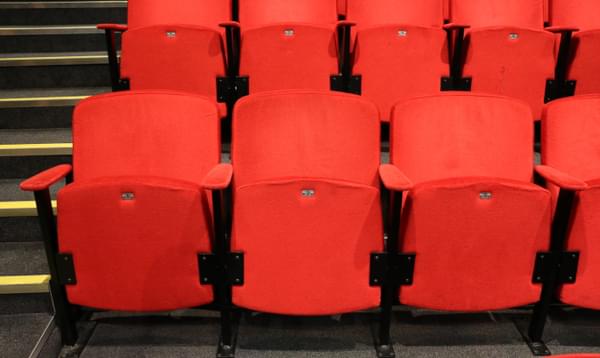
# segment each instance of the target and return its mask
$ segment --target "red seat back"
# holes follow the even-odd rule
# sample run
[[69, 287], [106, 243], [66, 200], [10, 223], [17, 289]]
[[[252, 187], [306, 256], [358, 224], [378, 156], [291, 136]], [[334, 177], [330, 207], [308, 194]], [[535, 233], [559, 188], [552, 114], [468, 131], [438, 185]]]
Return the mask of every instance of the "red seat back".
[[[167, 172], [170, 178], [199, 183], [213, 166], [220, 161], [220, 143], [218, 109], [215, 103], [201, 96], [184, 95], [173, 92], [138, 91], [133, 95], [129, 92], [109, 94], [90, 98], [81, 102], [74, 111], [73, 126], [73, 152], [74, 176], [76, 181], [86, 181], [101, 177], [132, 176], [163, 176]], [[193, 153], [202, 153], [201, 157]]]
[[533, 123], [531, 111], [524, 103], [512, 99], [493, 96], [466, 94], [448, 94], [439, 96], [414, 99], [397, 105], [393, 112], [391, 153], [392, 161], [416, 183], [455, 177], [495, 177], [530, 182], [532, 178], [533, 149]]
[[451, 22], [457, 24], [468, 25], [474, 28], [480, 27], [501, 26], [507, 26], [528, 28], [535, 29], [542, 29], [544, 25], [544, 0], [450, 0], [450, 14]]
[[277, 24], [292, 23], [315, 24], [333, 24], [337, 21], [338, 13], [338, 7], [337, 0], [312, 0], [292, 1], [270, 0], [240, 0], [239, 9], [239, 13], [240, 23], [244, 29], [259, 27]]
[[369, 254], [383, 248], [377, 169], [379, 162], [379, 123], [375, 106], [359, 97], [336, 93], [287, 91], [252, 95], [241, 100], [235, 109], [233, 127], [232, 160], [235, 167], [234, 180], [234, 219], [232, 239], [233, 250], [245, 252], [245, 285], [233, 288], [233, 302], [239, 306], [273, 313], [299, 315], [317, 315], [341, 313], [378, 306], [380, 298], [380, 289], [369, 286]]
[[444, 0], [421, 0], [417, 1], [407, 0], [347, 0], [347, 18], [349, 21], [356, 22], [359, 28], [386, 25], [414, 25], [419, 26], [442, 27], [444, 20]]
[[600, 29], [600, 19], [597, 14], [600, 10], [600, 3], [595, 0], [579, 0], [575, 1], [571, 0], [549, 0], [550, 4], [550, 21], [553, 26], [575, 27], [583, 31], [588, 30]]
[[128, 19], [129, 29], [134, 29], [142, 27], [165, 24], [180, 25], [187, 25], [204, 26], [217, 28], [220, 23], [230, 21], [232, 13], [231, 4], [231, 0], [132, 0], [128, 2]]

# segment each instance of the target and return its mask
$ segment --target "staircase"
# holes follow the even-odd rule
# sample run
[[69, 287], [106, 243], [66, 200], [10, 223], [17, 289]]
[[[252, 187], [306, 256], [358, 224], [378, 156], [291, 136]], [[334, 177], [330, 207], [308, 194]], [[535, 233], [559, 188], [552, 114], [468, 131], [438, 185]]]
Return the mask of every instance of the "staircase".
[[[48, 270], [32, 195], [18, 190], [19, 181], [51, 166], [71, 162], [71, 114], [73, 107], [78, 101], [91, 95], [110, 91], [110, 81], [103, 32], [96, 29], [95, 24], [106, 22], [126, 23], [127, 1], [88, 0], [84, 1], [14, 1], [0, 1], [0, 326], [9, 328], [7, 337], [0, 333], [3, 357], [27, 357], [34, 349], [51, 316], [51, 304], [48, 292]], [[11, 332], [18, 333], [18, 337], [10, 337]], [[11, 324], [21, 328], [13, 331]], [[52, 190], [54, 195], [60, 184]]]

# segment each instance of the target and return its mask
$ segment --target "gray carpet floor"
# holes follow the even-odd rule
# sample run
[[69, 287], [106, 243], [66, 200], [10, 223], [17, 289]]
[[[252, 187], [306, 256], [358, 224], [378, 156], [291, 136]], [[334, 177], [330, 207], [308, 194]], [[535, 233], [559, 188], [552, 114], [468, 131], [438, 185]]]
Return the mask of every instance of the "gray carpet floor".
[[27, 358], [37, 342], [44, 329], [50, 320], [50, 315], [46, 313], [36, 313], [34, 314], [22, 314], [0, 315], [0, 357], [11, 358]]
[[[394, 313], [392, 334], [397, 357], [531, 357], [530, 351], [523, 342], [517, 326], [528, 320], [528, 310], [488, 314], [465, 314], [461, 315], [401, 309]], [[273, 357], [290, 358], [350, 358], [375, 357], [373, 346], [373, 336], [376, 331], [375, 314], [361, 313], [333, 317], [309, 318], [285, 317], [251, 313], [243, 313], [239, 325], [236, 357], [243, 358]], [[149, 316], [131, 316], [111, 313], [95, 314], [88, 326], [89, 338], [81, 354], [81, 358], [162, 357], [215, 357], [218, 338], [218, 317], [213, 313], [202, 311], [189, 311], [173, 315]], [[588, 311], [556, 309], [551, 318], [546, 335], [549, 346], [554, 354], [579, 352], [600, 353], [600, 313]]]

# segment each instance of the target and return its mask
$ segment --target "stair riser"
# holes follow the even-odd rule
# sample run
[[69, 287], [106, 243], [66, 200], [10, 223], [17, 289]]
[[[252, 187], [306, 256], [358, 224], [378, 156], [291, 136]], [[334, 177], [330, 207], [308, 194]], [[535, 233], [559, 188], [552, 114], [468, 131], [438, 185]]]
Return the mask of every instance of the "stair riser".
[[[0, 217], [0, 242], [29, 242], [42, 240], [38, 219], [37, 217]], [[33, 194], [31, 194], [30, 200], [34, 200]]]
[[50, 295], [46, 293], [40, 293], [36, 294], [18, 294], [0, 295], [0, 315], [9, 314], [34, 313], [48, 313], [52, 312], [52, 308], [51, 304]]
[[27, 26], [58, 25], [112, 23], [126, 23], [127, 13], [127, 8], [61, 8], [57, 9], [0, 9], [0, 23], [4, 26]]
[[20, 108], [12, 108], [0, 109], [0, 129], [24, 129], [47, 128], [70, 128], [72, 119], [73, 106], [67, 107], [42, 107]]
[[77, 65], [35, 66], [11, 67], [0, 67], [0, 78], [4, 78], [0, 85], [0, 89], [52, 88], [77, 87], [105, 87], [110, 86], [110, 75], [108, 65]]
[[70, 163], [71, 161], [71, 156], [24, 156], [20, 157], [0, 157], [0, 179], [27, 178], [46, 169], [59, 164]]
[[[74, 52], [97, 51], [106, 51], [105, 36], [102, 32], [90, 34], [56, 35], [26, 35], [0, 36], [0, 53], [31, 53], [54, 52]], [[118, 48], [120, 46], [117, 42]]]

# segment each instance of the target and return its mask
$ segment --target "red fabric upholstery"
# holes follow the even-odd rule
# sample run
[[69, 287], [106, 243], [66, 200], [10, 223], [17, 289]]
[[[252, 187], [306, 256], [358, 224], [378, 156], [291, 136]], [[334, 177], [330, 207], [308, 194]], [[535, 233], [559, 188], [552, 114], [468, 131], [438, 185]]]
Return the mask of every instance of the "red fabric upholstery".
[[38, 191], [47, 189], [54, 184], [63, 179], [72, 171], [72, 166], [67, 164], [61, 164], [63, 165], [58, 165], [52, 168], [39, 173], [32, 177], [24, 181], [20, 185], [20, 189], [26, 191]]
[[[567, 245], [568, 250], [581, 252], [576, 284], [563, 285], [560, 295], [561, 300], [568, 304], [600, 310], [600, 261], [597, 256], [600, 251], [600, 214], [600, 162], [599, 158], [600, 138], [600, 95], [592, 95], [567, 98], [553, 102], [547, 106], [542, 124], [542, 159], [544, 163], [587, 182], [589, 188], [577, 194]], [[555, 187], [549, 186], [556, 197], [558, 191]]]
[[600, 3], [596, 0], [577, 0], [575, 4], [573, 0], [549, 0], [550, 4], [550, 21], [553, 26], [565, 26], [576, 27], [583, 31], [594, 30], [600, 29], [600, 19], [597, 15], [600, 10]]
[[[180, 181], [147, 177], [111, 177], [70, 185], [59, 192], [58, 201], [59, 250], [63, 253], [72, 253], [78, 284], [66, 287], [70, 303], [101, 309], [136, 311], [157, 311], [198, 306], [212, 301], [212, 287], [200, 285], [197, 260], [197, 253], [210, 252], [210, 218], [206, 209], [207, 202], [200, 188], [196, 185]], [[122, 200], [123, 193], [134, 193], [134, 200]]]
[[383, 249], [382, 231], [377, 172], [379, 163], [379, 123], [375, 106], [357, 96], [322, 92], [286, 92], [251, 95], [239, 101], [234, 113], [232, 155], [234, 166], [234, 219], [232, 239], [232, 250], [245, 252], [245, 282], [243, 286], [233, 288], [233, 300], [236, 305], [261, 311], [294, 315], [325, 315], [376, 307], [380, 300], [380, 288], [369, 286], [369, 254]]
[[[532, 284], [532, 278], [536, 252], [548, 249], [550, 230], [551, 208], [550, 193], [530, 183], [490, 178], [457, 178], [418, 184], [407, 198], [402, 224], [403, 232], [402, 252], [416, 252], [416, 258], [413, 285], [400, 288], [400, 302], [407, 305], [432, 309], [455, 311], [479, 311], [504, 309], [533, 303], [540, 299], [541, 285]], [[491, 193], [491, 200], [481, 199], [482, 193]]]
[[396, 166], [388, 164], [380, 165], [379, 171], [380, 177], [384, 185], [387, 189], [399, 191], [403, 191], [411, 189], [413, 185], [410, 181]]
[[543, 0], [494, 0], [490, 1], [472, 0], [451, 0], [451, 22], [468, 25], [472, 28], [467, 34], [467, 51], [463, 73], [464, 77], [472, 77], [472, 91], [510, 96], [524, 100], [532, 107], [535, 119], [540, 119], [544, 101], [546, 81], [554, 77], [555, 61], [555, 36], [543, 31], [544, 19], [544, 11]]
[[417, 1], [403, 0], [347, 0], [348, 6], [348, 20], [356, 22], [358, 28], [379, 26], [384, 25], [394, 25], [432, 27], [441, 27], [444, 22], [444, 0], [421, 0]]
[[228, 187], [231, 181], [233, 173], [233, 169], [231, 164], [227, 164], [223, 163], [216, 166], [210, 171], [204, 179], [202, 186], [203, 188], [213, 190], [217, 190], [224, 189]]
[[600, 25], [597, 30], [582, 31], [575, 34], [573, 38], [573, 42], [574, 56], [567, 73], [567, 79], [577, 81], [575, 93], [577, 95], [600, 93], [600, 73], [597, 69], [597, 59], [600, 48]]
[[530, 182], [533, 174], [533, 123], [530, 110], [524, 103], [511, 99], [492, 96], [463, 93], [455, 93], [416, 99], [400, 103], [394, 108], [392, 125], [391, 150], [392, 163], [398, 166], [408, 177], [414, 183], [436, 180], [452, 177], [474, 177], [489, 176]]
[[455, 23], [467, 24], [473, 27], [506, 26], [510, 26], [534, 29], [542, 29], [544, 24], [544, 0], [450, 0], [450, 11], [451, 21]]
[[123, 46], [121, 68], [121, 77], [130, 79], [130, 89], [166, 89], [190, 92], [216, 98], [216, 85], [217, 77], [225, 75], [225, 57], [220, 31], [210, 28], [174, 25], [157, 25], [129, 30], [123, 34]]
[[560, 188], [570, 190], [576, 191], [583, 190], [587, 188], [587, 184], [579, 179], [569, 175], [554, 168], [549, 166], [539, 165], [535, 167], [536, 172], [549, 182], [560, 187]]
[[312, 0], [292, 1], [270, 0], [240, 0], [239, 9], [239, 13], [240, 23], [244, 29], [287, 23], [310, 24], [333, 24], [337, 21], [338, 15], [337, 7], [338, 5], [338, 0]]
[[[374, 186], [378, 185], [379, 150], [373, 148], [379, 145], [378, 130], [371, 122], [376, 109], [374, 105], [359, 97], [336, 92], [326, 93], [311, 91], [277, 91], [254, 95], [240, 100], [234, 112], [232, 154], [234, 168], [234, 184], [236, 188], [248, 184], [266, 181], [275, 178], [306, 177], [342, 180]], [[339, 152], [340, 148], [344, 148], [344, 154]], [[253, 119], [235, 119], [249, 117]]]
[[590, 95], [567, 98], [552, 102], [546, 108], [542, 124], [542, 162], [572, 176], [584, 181], [594, 180], [600, 178], [600, 156], [598, 148], [600, 148], [600, 95]]
[[376, 103], [380, 111], [380, 117], [382, 121], [389, 121], [393, 105], [398, 101], [417, 96], [436, 94], [440, 92], [441, 78], [449, 75], [447, 39], [446, 34], [441, 28], [431, 28], [398, 24], [364, 29], [358, 33], [354, 53], [354, 67], [353, 72], [362, 76], [362, 95]]
[[[463, 73], [464, 77], [472, 77], [472, 91], [476, 92], [500, 94], [521, 99], [527, 102], [532, 108], [535, 119], [540, 119], [544, 101], [546, 81], [554, 77], [555, 61], [554, 49], [555, 37], [550, 33], [542, 31], [511, 27], [501, 27], [497, 28], [475, 29], [468, 32], [468, 48]], [[518, 39], [511, 38], [516, 35]]]
[[522, 102], [508, 98], [461, 93], [421, 98], [401, 103], [394, 108], [391, 129], [391, 145], [392, 163], [402, 170], [415, 185], [407, 197], [402, 216], [401, 252], [415, 252], [417, 257], [413, 285], [400, 288], [400, 302], [412, 306], [455, 311], [476, 311], [506, 308], [535, 302], [539, 297], [541, 286], [531, 284], [536, 252], [549, 248], [551, 201], [548, 191], [531, 184], [533, 169], [533, 123], [530, 109]]
[[566, 284], [561, 287], [559, 297], [563, 303], [591, 309], [600, 309], [600, 262], [599, 258], [600, 248], [600, 180], [589, 181], [590, 188], [578, 193], [568, 238], [567, 250], [580, 252], [579, 265], [575, 284]]
[[273, 90], [290, 89], [305, 89], [328, 90], [330, 86], [330, 76], [338, 73], [338, 63], [336, 34], [333, 27], [328, 26], [296, 25], [275, 25], [253, 29], [243, 32], [240, 67], [240, 73], [249, 77], [249, 89], [251, 93]]
[[128, 18], [129, 28], [131, 29], [162, 24], [199, 25], [217, 28], [219, 23], [231, 20], [232, 9], [230, 0], [171, 0], [167, 1], [161, 0], [132, 0], [128, 2]]
[[154, 89], [165, 89], [190, 92], [216, 98], [216, 77], [225, 75], [225, 58], [219, 24], [231, 20], [231, 1], [227, 0], [132, 0], [128, 5], [128, 30], [123, 35], [121, 59], [121, 77], [129, 79], [132, 90]]
[[338, 15], [342, 16], [346, 16], [347, 14], [347, 0], [337, 0], [337, 7]]
[[568, 71], [568, 79], [577, 81], [576, 94], [591, 94], [600, 92], [600, 74], [597, 70], [597, 55], [600, 50], [600, 20], [597, 14], [600, 9], [600, 2], [593, 0], [583, 0], [577, 1], [576, 6], [572, 1], [564, 0], [551, 0], [551, 22], [553, 26], [560, 26], [575, 27], [583, 31], [574, 34], [572, 45], [572, 56], [570, 65]]
[[448, 76], [448, 53], [446, 32], [442, 30], [443, 18], [443, 0], [412, 1], [380, 0], [375, 1], [357, 0], [348, 0], [348, 20], [356, 22], [358, 31], [354, 52], [354, 67], [353, 72], [362, 76], [362, 95], [375, 102], [380, 110], [381, 120], [389, 122], [392, 106], [398, 101], [412, 97], [439, 93], [441, 77]]
[[159, 311], [198, 306], [213, 301], [212, 287], [200, 285], [197, 260], [198, 253], [211, 251], [211, 230], [210, 206], [200, 182], [210, 170], [217, 165], [220, 158], [218, 113], [216, 104], [202, 97], [169, 92], [131, 91], [98, 96], [80, 102], [74, 113], [73, 129], [75, 181], [58, 193], [58, 218], [59, 252], [72, 254], [78, 283], [67, 287], [68, 297], [71, 303], [102, 309], [134, 311]]
[[[73, 123], [73, 149], [74, 177], [76, 181], [85, 181], [100, 177], [113, 176], [162, 176], [167, 172], [170, 178], [193, 182], [200, 184], [206, 175], [220, 160], [220, 142], [218, 110], [215, 103], [203, 97], [180, 94], [172, 92], [135, 91], [97, 96], [82, 101], [75, 109]], [[201, 158], [195, 153], [202, 153]]]

